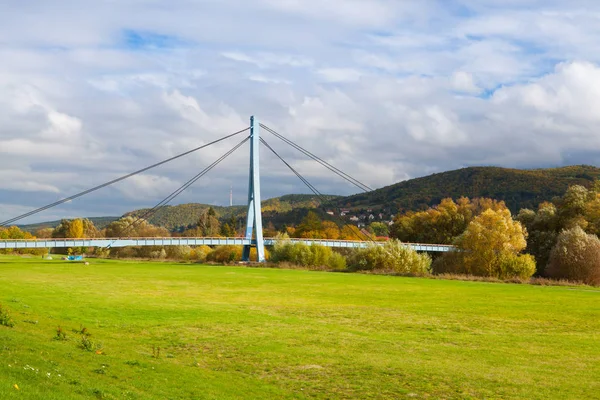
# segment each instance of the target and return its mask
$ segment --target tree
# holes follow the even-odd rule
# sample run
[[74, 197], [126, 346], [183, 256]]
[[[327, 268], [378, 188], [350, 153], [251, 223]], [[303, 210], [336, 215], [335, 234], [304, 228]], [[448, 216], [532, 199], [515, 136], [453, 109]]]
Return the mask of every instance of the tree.
[[305, 238], [323, 238], [322, 229], [322, 221], [315, 212], [309, 211], [307, 215], [303, 218], [301, 222], [296, 228], [295, 233], [296, 237]]
[[390, 231], [390, 236], [405, 242], [412, 242], [446, 244], [452, 243], [455, 238], [462, 234], [474, 217], [489, 209], [494, 210], [506, 209], [505, 203], [490, 199], [476, 199], [472, 201], [465, 197], [460, 197], [456, 203], [450, 198], [443, 199], [440, 204], [421, 212], [411, 212], [397, 216]]
[[34, 235], [37, 238], [52, 238], [52, 234], [54, 230], [53, 228], [41, 228], [36, 231]]
[[370, 228], [372, 229], [374, 235], [378, 237], [387, 237], [389, 234], [389, 227], [387, 224], [380, 222], [374, 222], [370, 224]]
[[226, 223], [222, 225], [220, 231], [221, 236], [226, 237], [233, 237], [235, 236], [235, 232], [233, 228], [231, 227], [229, 223]]
[[[27, 231], [23, 231], [16, 226], [11, 226], [7, 228], [0, 228], [0, 240], [5, 240], [12, 239], [23, 240], [34, 239], [33, 235]], [[0, 250], [0, 254], [8, 254], [12, 253], [25, 254], [34, 254], [38, 255], [47, 253], [47, 249], [43, 249], [10, 249]]]
[[202, 213], [197, 223], [198, 235], [204, 237], [214, 237], [219, 236], [220, 232], [220, 224], [215, 212], [211, 206], [208, 210]]
[[331, 239], [334, 240], [339, 239], [340, 235], [340, 230], [337, 224], [331, 221], [324, 221], [322, 224], [322, 228], [323, 238], [327, 239]]
[[80, 219], [76, 219], [71, 221], [67, 230], [67, 238], [82, 238], [84, 234], [84, 228], [83, 221]]
[[597, 236], [590, 234], [586, 234], [581, 227], [577, 226], [568, 230], [563, 230], [558, 237], [556, 244], [551, 252], [546, 272], [547, 275], [555, 279], [563, 279], [582, 282], [593, 285], [600, 285], [600, 240]]
[[93, 222], [88, 219], [75, 219], [71, 220], [63, 219], [59, 225], [52, 231], [52, 237], [57, 238], [92, 238], [101, 237], [100, 233], [93, 223]]
[[518, 255], [527, 245], [526, 239], [527, 235], [526, 229], [517, 221], [513, 221], [509, 209], [503, 209], [496, 211], [490, 208], [470, 222], [464, 233], [455, 240], [455, 244], [458, 250], [443, 256], [433, 265], [437, 272], [447, 272], [462, 273], [472, 275], [502, 278], [508, 278], [512, 276], [529, 277], [535, 272], [535, 268], [531, 271], [532, 258]]
[[340, 235], [339, 239], [344, 240], [364, 240], [364, 236], [360, 234], [360, 229], [353, 225], [344, 225], [340, 231]]

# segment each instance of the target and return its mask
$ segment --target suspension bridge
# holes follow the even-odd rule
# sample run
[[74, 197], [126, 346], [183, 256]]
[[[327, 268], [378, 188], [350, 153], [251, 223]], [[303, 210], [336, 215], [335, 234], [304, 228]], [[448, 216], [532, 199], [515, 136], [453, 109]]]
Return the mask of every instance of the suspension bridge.
[[[210, 246], [231, 245], [243, 246], [243, 261], [250, 261], [250, 249], [255, 246], [258, 262], [265, 262], [265, 246], [275, 245], [277, 238], [263, 238], [260, 183], [260, 155], [259, 148], [261, 144], [273, 153], [321, 200], [325, 201], [323, 194], [286, 161], [260, 134], [262, 129], [305, 155], [366, 193], [372, 189], [269, 127], [258, 122], [257, 118], [251, 117], [249, 127], [152, 165], [23, 214], [0, 223], [0, 227], [5, 227], [23, 219], [122, 181], [233, 137], [249, 132], [249, 135], [195, 176], [156, 205], [139, 216], [122, 230], [121, 237], [111, 238], [80, 238], [32, 239], [22, 240], [14, 239], [0, 240], [0, 249], [62, 248], [83, 247], [100, 247], [104, 248], [134, 246], [197, 246], [206, 245]], [[250, 142], [250, 160], [246, 228], [244, 237], [225, 238], [193, 237], [153, 237], [149, 238], [127, 237], [128, 231], [154, 215], [169, 204], [174, 199], [247, 142]], [[374, 244], [383, 244], [374, 240], [357, 229], [357, 234], [363, 236], [365, 240], [297, 239], [285, 239], [294, 242], [304, 243], [308, 245], [317, 244], [334, 248], [359, 248]], [[404, 243], [404, 245], [417, 251], [434, 252], [446, 252], [451, 250], [454, 246], [434, 244]]]

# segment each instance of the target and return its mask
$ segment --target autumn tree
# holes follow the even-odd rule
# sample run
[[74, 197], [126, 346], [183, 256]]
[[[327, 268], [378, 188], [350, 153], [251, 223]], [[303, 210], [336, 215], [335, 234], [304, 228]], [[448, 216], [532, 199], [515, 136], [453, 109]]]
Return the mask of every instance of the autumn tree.
[[334, 240], [339, 239], [340, 235], [340, 230], [337, 224], [331, 221], [324, 221], [322, 224], [322, 237], [326, 239], [330, 239]]
[[54, 229], [49, 227], [47, 228], [42, 228], [37, 230], [34, 235], [35, 235], [36, 238], [52, 238], [52, 233], [53, 235]]
[[340, 235], [339, 239], [344, 240], [363, 240], [365, 239], [364, 235], [361, 235], [360, 229], [357, 227], [353, 225], [344, 225], [340, 231]]
[[323, 238], [323, 234], [322, 230], [323, 226], [322, 221], [314, 211], [309, 211], [296, 228], [294, 235], [300, 238], [311, 238], [316, 239]]
[[138, 219], [132, 216], [127, 216], [111, 223], [106, 227], [105, 232], [106, 237], [112, 238], [125, 237], [170, 237], [169, 231], [164, 228], [155, 226], [143, 219]]
[[462, 273], [472, 275], [505, 278], [517, 276], [523, 278], [529, 278], [535, 271], [535, 264], [532, 257], [527, 255], [519, 256], [520, 251], [525, 250], [527, 233], [525, 228], [517, 221], [513, 221], [509, 209], [503, 209], [496, 211], [492, 209], [488, 209], [471, 221], [464, 233], [457, 238], [454, 243], [458, 250], [441, 257], [434, 265], [435, 272], [445, 272]]
[[[34, 239], [34, 237], [31, 233], [22, 230], [16, 226], [11, 226], [7, 228], [0, 227], [0, 240], [7, 240], [11, 239], [22, 240]], [[0, 250], [0, 254], [8, 254], [12, 253], [23, 254], [34, 254], [39, 255], [47, 253], [47, 249], [38, 248], [40, 249], [6, 249]]]
[[101, 236], [100, 232], [95, 226], [93, 222], [86, 218], [87, 219], [75, 219], [71, 220], [63, 219], [59, 225], [52, 231], [52, 237], [57, 238], [95, 238]]
[[389, 227], [386, 223], [380, 222], [373, 222], [369, 226], [375, 236], [380, 237], [387, 237], [389, 234]]
[[560, 233], [564, 230], [570, 230], [578, 227], [590, 234], [600, 234], [600, 185], [597, 181], [590, 191], [582, 186], [576, 185], [569, 187], [562, 197], [554, 199], [552, 203], [548, 202], [541, 203], [536, 213], [530, 210], [521, 210], [517, 219], [525, 225], [529, 233], [528, 243], [526, 251], [535, 257], [537, 264], [537, 275], [545, 275], [544, 271], [548, 263], [552, 249], [554, 248]]
[[449, 198], [443, 199], [440, 204], [421, 212], [411, 212], [397, 216], [390, 230], [390, 236], [405, 242], [414, 242], [444, 244], [450, 244], [457, 236], [461, 235], [474, 217], [489, 209], [498, 211], [506, 208], [505, 204], [491, 199], [476, 199], [472, 201], [467, 198], [463, 197], [456, 202]]
[[563, 279], [582, 282], [593, 285], [600, 285], [600, 241], [596, 235], [586, 234], [581, 227], [578, 226], [561, 232], [554, 247], [551, 252], [548, 265], [546, 271], [547, 275], [555, 279]]
[[197, 235], [203, 237], [215, 237], [219, 236], [220, 232], [220, 224], [215, 212], [213, 208], [211, 207], [201, 214], [197, 224]]

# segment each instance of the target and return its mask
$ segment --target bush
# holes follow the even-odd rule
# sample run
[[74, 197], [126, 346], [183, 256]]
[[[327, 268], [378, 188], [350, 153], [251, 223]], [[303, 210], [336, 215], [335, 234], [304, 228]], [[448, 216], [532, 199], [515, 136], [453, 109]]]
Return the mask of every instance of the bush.
[[392, 272], [402, 274], [420, 276], [426, 275], [430, 273], [431, 265], [431, 257], [426, 254], [419, 254], [414, 250], [405, 246], [400, 242], [396, 240], [387, 241], [383, 246], [374, 244], [365, 248], [357, 249], [349, 256], [348, 261], [349, 269], [356, 271], [373, 271]]
[[210, 247], [206, 245], [202, 245], [202, 246], [192, 249], [190, 253], [190, 259], [193, 260], [200, 262], [206, 262], [207, 260], [208, 255], [213, 251]]
[[518, 255], [510, 253], [506, 253], [500, 258], [499, 265], [499, 274], [498, 278], [503, 279], [515, 278], [524, 279], [529, 279], [536, 271], [536, 264], [535, 259], [532, 255], [526, 254]]
[[170, 259], [181, 260], [189, 260], [191, 253], [191, 247], [183, 245], [181, 246], [165, 246], [166, 253], [166, 257]]
[[225, 264], [237, 261], [241, 261], [243, 248], [240, 246], [218, 246], [211, 252], [207, 256], [206, 260], [217, 263]]
[[571, 229], [562, 231], [558, 237], [557, 242], [551, 252], [550, 257], [546, 271], [546, 275], [555, 279], [563, 279], [571, 281], [583, 282], [592, 285], [600, 285], [600, 240], [595, 235], [587, 234], [578, 226]]
[[279, 240], [274, 246], [272, 250], [270, 260], [276, 263], [286, 262], [305, 267], [326, 267], [335, 270], [343, 270], [346, 266], [346, 259], [340, 254], [334, 252], [331, 248], [316, 244], [309, 245], [302, 243], [294, 243], [284, 240]]

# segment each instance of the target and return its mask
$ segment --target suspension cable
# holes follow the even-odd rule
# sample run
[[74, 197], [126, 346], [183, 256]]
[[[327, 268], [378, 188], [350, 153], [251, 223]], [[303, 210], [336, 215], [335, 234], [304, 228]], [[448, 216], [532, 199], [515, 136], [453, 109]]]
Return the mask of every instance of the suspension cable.
[[[199, 173], [193, 177], [180, 187], [164, 199], [138, 217], [125, 228], [122, 231], [121, 235], [127, 233], [132, 228], [143, 221], [151, 217], [166, 207], [170, 202], [187, 189], [216, 166], [232, 154], [251, 138], [247, 137]], [[106, 247], [109, 248], [114, 243], [111, 243]]]
[[261, 127], [279, 139], [283, 141], [309, 157], [320, 164], [344, 179], [360, 189], [365, 192], [373, 191], [373, 189], [337, 168], [327, 162], [309, 151], [268, 127], [266, 125], [260, 124]]
[[[298, 178], [302, 180], [303, 183], [317, 196], [318, 196], [322, 203], [326, 203], [327, 199], [309, 182], [286, 161], [262, 138], [260, 138], [261, 143], [263, 144], [277, 156]], [[365, 238], [369, 241], [374, 243], [374, 240], [369, 236], [365, 234], [359, 229], [350, 223], [348, 226], [355, 228], [357, 233]]]
[[0, 227], [6, 226], [22, 219], [70, 201], [103, 188], [154, 168], [190, 154], [242, 133], [248, 131], [249, 127], [211, 142], [180, 154], [157, 163], [105, 183], [84, 191], [47, 205], [10, 219], [2, 222], [0, 222]]

